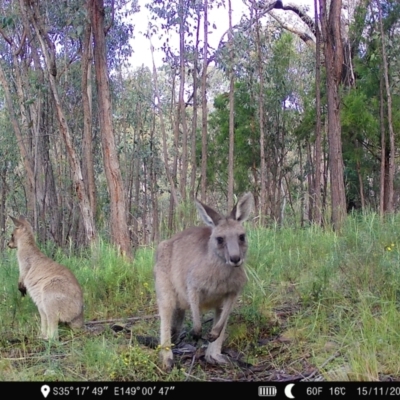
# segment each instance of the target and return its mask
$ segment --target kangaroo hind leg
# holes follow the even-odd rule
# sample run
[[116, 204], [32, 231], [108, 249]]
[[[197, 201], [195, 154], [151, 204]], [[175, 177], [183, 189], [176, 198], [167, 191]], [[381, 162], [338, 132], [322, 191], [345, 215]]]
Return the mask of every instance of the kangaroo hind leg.
[[172, 343], [177, 344], [180, 342], [180, 337], [182, 329], [182, 327], [185, 315], [185, 309], [175, 308], [173, 311], [172, 316], [171, 337]]

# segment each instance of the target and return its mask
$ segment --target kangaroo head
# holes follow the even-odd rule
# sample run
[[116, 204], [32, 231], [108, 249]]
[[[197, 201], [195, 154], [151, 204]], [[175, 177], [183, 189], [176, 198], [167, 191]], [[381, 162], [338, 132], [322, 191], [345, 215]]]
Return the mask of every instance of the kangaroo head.
[[18, 219], [11, 216], [10, 217], [14, 223], [15, 227], [11, 236], [11, 240], [7, 243], [9, 248], [17, 248], [22, 241], [26, 241], [30, 242], [34, 240], [33, 230], [30, 224], [22, 214]]
[[213, 229], [209, 241], [209, 246], [210, 250], [227, 264], [233, 266], [237, 267], [241, 266], [245, 258], [247, 250], [247, 243], [245, 230], [242, 223], [248, 219], [253, 207], [253, 197], [251, 193], [246, 193], [233, 208], [229, 216], [224, 217], [212, 208], [204, 204], [197, 200], [196, 205], [200, 215], [203, 221]]

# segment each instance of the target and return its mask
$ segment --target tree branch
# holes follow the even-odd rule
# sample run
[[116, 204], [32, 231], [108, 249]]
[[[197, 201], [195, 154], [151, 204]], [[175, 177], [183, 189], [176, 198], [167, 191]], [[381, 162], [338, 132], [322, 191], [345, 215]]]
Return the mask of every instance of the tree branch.
[[282, 28], [300, 37], [300, 39], [304, 41], [306, 45], [311, 46], [309, 47], [315, 48], [315, 41], [310, 35], [305, 32], [299, 30], [292, 26], [288, 25], [281, 20], [275, 13], [271, 12], [270, 14], [279, 24]]
[[[105, 36], [106, 36], [108, 32], [111, 28], [114, 22], [114, 17], [115, 11], [114, 2], [116, 1], [112, 0], [111, 7], [111, 12], [112, 10], [111, 16], [111, 20], [108, 26], [106, 28], [105, 26], [104, 32]], [[104, 13], [104, 10], [103, 11]]]

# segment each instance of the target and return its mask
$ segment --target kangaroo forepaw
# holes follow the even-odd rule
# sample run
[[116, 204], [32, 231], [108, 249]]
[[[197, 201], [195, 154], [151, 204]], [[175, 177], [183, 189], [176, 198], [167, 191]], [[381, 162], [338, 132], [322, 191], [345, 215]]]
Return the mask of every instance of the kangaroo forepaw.
[[167, 372], [170, 372], [173, 368], [174, 365], [173, 354], [171, 350], [162, 350], [160, 354], [163, 369]]
[[38, 339], [41, 339], [47, 341], [49, 340], [48, 335], [44, 333], [42, 333], [38, 335]]
[[22, 296], [22, 297], [26, 295], [27, 291], [25, 286], [20, 282], [18, 284], [18, 289], [20, 292]]
[[190, 333], [194, 340], [199, 341], [197, 340], [201, 339], [201, 330], [193, 329], [190, 332]]
[[209, 332], [211, 333], [207, 334], [206, 338], [209, 342], [213, 342], [221, 335], [213, 333]]
[[163, 361], [163, 369], [167, 372], [171, 372], [174, 366], [174, 362], [173, 359], [169, 358]]
[[222, 365], [230, 363], [230, 359], [226, 356], [221, 354], [208, 354], [206, 353], [205, 357], [207, 362], [211, 364], [217, 364]]

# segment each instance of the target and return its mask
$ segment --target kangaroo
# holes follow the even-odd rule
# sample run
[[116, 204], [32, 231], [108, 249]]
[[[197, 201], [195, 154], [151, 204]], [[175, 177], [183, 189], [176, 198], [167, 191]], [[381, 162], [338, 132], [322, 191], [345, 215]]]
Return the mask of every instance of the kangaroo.
[[8, 243], [8, 247], [17, 249], [17, 255], [19, 266], [19, 275], [18, 288], [22, 295], [29, 294], [38, 308], [41, 319], [41, 333], [39, 337], [46, 340], [53, 340], [58, 338], [58, 322], [65, 322], [73, 329], [83, 328], [84, 324], [83, 313], [83, 296], [81, 288], [76, 278], [68, 268], [57, 263], [42, 253], [36, 245], [32, 227], [22, 214], [19, 219], [9, 216], [15, 224], [15, 228]]
[[247, 193], [241, 197], [229, 216], [224, 217], [212, 208], [196, 200], [196, 206], [201, 218], [207, 226], [189, 228], [160, 243], [157, 248], [154, 271], [157, 302], [161, 321], [160, 332], [160, 352], [163, 368], [169, 370], [173, 367], [173, 355], [170, 344], [178, 342], [186, 310], [190, 308], [193, 322], [192, 336], [197, 340], [201, 337], [201, 311], [215, 309], [212, 329], [206, 338], [210, 342], [205, 355], [206, 361], [213, 364], [223, 364], [228, 362], [227, 358], [220, 353], [228, 318], [247, 280], [243, 264], [247, 249], [245, 230], [242, 224], [249, 216], [252, 210], [254, 200], [251, 193]]

